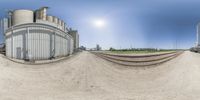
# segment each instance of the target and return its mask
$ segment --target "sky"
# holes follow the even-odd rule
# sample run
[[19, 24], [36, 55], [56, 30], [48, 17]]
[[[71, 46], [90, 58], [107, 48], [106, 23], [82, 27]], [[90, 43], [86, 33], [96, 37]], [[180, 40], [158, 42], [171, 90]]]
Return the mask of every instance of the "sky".
[[[177, 48], [186, 49], [191, 47], [195, 45], [196, 39], [196, 26], [200, 19], [200, 0], [0, 0], [0, 18], [6, 17], [6, 11], [10, 10], [19, 9], [30, 9], [34, 10], [44, 6], [50, 7], [47, 14], [57, 16], [65, 21], [69, 27], [73, 28], [78, 30], [80, 37], [80, 45], [87, 46], [85, 47], [90, 48], [95, 47], [98, 43], [103, 49], [107, 49], [111, 47], [119, 49], [126, 48], [154, 48], [173, 49]], [[100, 27], [95, 24], [95, 21], [99, 21], [103, 21], [104, 24]], [[0, 43], [4, 42], [2, 33], [0, 36]]]

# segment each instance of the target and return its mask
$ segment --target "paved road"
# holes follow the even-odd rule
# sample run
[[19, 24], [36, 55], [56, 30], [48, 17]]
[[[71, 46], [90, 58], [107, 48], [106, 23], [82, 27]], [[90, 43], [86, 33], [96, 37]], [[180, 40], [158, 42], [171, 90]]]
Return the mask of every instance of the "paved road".
[[200, 54], [191, 53], [187, 51], [178, 57], [168, 62], [158, 66], [146, 68], [132, 67], [127, 67], [119, 65], [114, 64], [104, 60], [88, 52], [83, 52], [67, 60], [57, 63], [50, 64], [44, 65], [24, 65], [15, 63], [5, 59], [1, 55], [0, 60], [0, 100], [200, 100]]

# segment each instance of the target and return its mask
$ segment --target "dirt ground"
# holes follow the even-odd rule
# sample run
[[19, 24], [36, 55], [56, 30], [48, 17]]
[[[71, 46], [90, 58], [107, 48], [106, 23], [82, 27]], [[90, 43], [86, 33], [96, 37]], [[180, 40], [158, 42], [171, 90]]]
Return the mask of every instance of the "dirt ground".
[[152, 67], [128, 67], [114, 64], [98, 57], [88, 52], [83, 52], [69, 59], [57, 63], [42, 65], [26, 65], [15, 63], [4, 58], [0, 55], [0, 100], [200, 100], [200, 54], [194, 53], [187, 51], [181, 55], [174, 59], [161, 65]]

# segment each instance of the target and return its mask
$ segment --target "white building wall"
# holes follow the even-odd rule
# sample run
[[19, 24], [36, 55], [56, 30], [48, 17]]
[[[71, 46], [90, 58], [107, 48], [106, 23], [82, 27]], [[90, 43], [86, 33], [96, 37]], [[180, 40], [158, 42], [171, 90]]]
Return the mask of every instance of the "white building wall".
[[[31, 59], [46, 59], [50, 58], [50, 35], [44, 32], [36, 32], [32, 33], [29, 33], [27, 36], [27, 42], [28, 58]], [[42, 28], [38, 28], [36, 29], [43, 30]], [[34, 29], [32, 28], [33, 29], [28, 29], [30, 30]], [[34, 30], [36, 30], [35, 28]]]
[[74, 44], [73, 46], [74, 42], [73, 38], [70, 38], [70, 54], [72, 54], [74, 50]]
[[[73, 41], [72, 37], [68, 36], [67, 33], [64, 32], [59, 30], [55, 31], [56, 29], [52, 27], [44, 25], [42, 27], [40, 23], [38, 27], [36, 23], [35, 25], [25, 26], [21, 26], [16, 29], [16, 27], [13, 28], [13, 34], [11, 34], [11, 30], [9, 30], [6, 34], [7, 37], [6, 42], [6, 54], [8, 57], [20, 59], [25, 59], [42, 60], [51, 58], [52, 56], [55, 57], [59, 57], [66, 56], [73, 53]], [[13, 43], [12, 40], [12, 36], [13, 38]], [[20, 56], [19, 54], [20, 52]]]
[[22, 34], [18, 34], [20, 35], [13, 36], [13, 57], [18, 59], [22, 59], [23, 57], [23, 38]]
[[6, 56], [11, 58], [12, 57], [11, 54], [12, 54], [11, 49], [11, 38], [7, 38], [9, 39], [6, 39], [5, 43], [6, 41], [5, 45], [6, 43]]

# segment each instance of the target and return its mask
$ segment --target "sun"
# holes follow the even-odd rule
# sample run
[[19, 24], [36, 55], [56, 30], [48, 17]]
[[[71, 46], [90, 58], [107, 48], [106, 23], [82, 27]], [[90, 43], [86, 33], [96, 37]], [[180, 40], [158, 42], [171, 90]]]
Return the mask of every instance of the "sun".
[[96, 19], [98, 20], [94, 20], [93, 23], [95, 27], [100, 28], [105, 27], [105, 20], [101, 19]]

